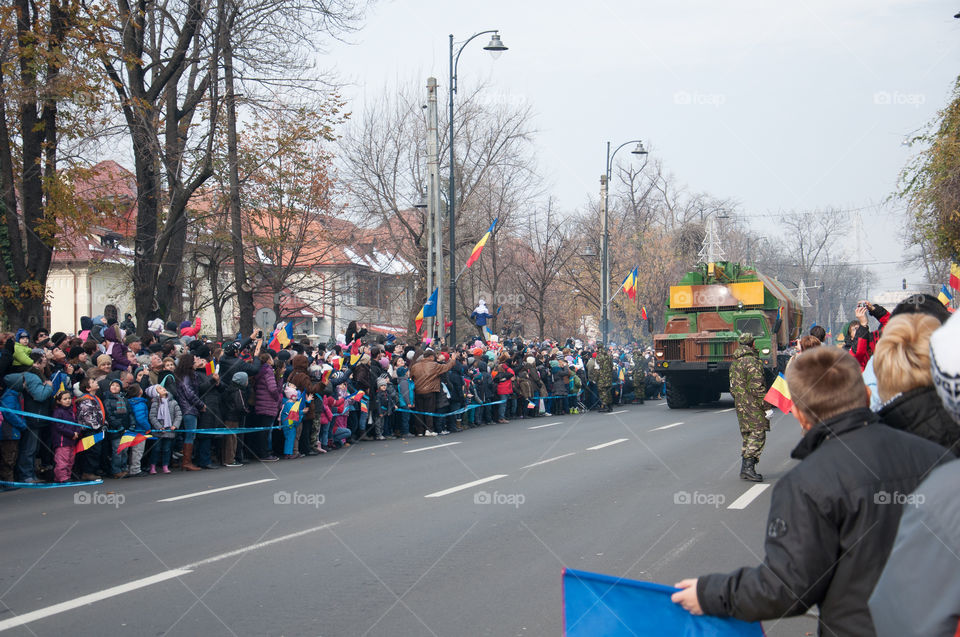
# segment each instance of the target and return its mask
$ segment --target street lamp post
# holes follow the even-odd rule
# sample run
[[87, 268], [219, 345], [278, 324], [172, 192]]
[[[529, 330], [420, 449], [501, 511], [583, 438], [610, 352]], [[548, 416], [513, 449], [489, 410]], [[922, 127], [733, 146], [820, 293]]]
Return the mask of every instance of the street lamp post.
[[601, 177], [601, 194], [603, 211], [602, 222], [602, 241], [601, 250], [602, 254], [601, 273], [601, 328], [603, 343], [608, 344], [609, 327], [608, 323], [609, 287], [609, 240], [608, 217], [608, 192], [612, 168], [612, 162], [617, 152], [625, 146], [636, 143], [636, 147], [630, 153], [636, 155], [647, 155], [641, 140], [632, 140], [623, 143], [610, 153], [611, 142], [607, 142], [607, 152], [605, 168], [605, 172]]
[[[457, 90], [457, 70], [459, 58], [466, 45], [480, 35], [491, 34], [490, 42], [482, 48], [489, 51], [496, 57], [508, 48], [501, 42], [498, 30], [487, 30], [476, 33], [464, 42], [454, 56], [454, 34], [449, 34], [449, 61], [450, 65], [449, 88], [449, 178], [448, 191], [450, 274], [449, 289], [449, 316], [451, 321], [450, 344], [456, 346], [456, 281], [457, 273], [455, 267], [455, 181], [454, 158], [454, 95]], [[440, 326], [440, 334], [443, 335], [443, 326]]]

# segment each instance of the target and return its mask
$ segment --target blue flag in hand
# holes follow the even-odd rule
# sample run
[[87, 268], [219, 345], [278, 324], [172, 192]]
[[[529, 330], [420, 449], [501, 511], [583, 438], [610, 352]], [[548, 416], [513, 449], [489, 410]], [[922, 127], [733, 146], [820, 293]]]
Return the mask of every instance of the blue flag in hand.
[[647, 637], [658, 636], [709, 637], [764, 637], [760, 623], [750, 623], [735, 619], [706, 616], [695, 616], [671, 601], [671, 595], [679, 589], [658, 584], [614, 577], [608, 575], [563, 569], [564, 633], [565, 637]]

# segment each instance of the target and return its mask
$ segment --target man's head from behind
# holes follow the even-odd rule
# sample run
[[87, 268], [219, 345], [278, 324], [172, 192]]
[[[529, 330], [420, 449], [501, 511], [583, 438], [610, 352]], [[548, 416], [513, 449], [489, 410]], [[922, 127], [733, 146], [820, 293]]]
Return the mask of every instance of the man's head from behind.
[[818, 423], [851, 410], [868, 406], [869, 400], [858, 363], [854, 357], [844, 350], [830, 347], [815, 347], [797, 357], [787, 370], [786, 378], [794, 406], [794, 413], [804, 430], [808, 430]]

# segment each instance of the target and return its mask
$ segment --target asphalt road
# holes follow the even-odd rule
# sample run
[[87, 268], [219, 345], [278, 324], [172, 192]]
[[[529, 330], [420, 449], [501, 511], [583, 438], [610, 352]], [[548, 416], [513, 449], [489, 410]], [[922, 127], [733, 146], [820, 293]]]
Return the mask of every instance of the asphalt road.
[[[724, 401], [692, 410], [670, 411], [661, 401], [622, 407], [615, 413], [518, 420], [442, 437], [366, 443], [322, 456], [233, 469], [112, 481], [87, 489], [22, 490], [0, 494], [0, 635], [256, 635], [450, 635], [533, 636], [562, 634], [561, 573], [563, 566], [664, 583], [759, 562], [770, 492], [739, 480], [739, 436], [730, 398]], [[778, 413], [758, 468], [770, 484], [794, 465], [788, 454], [800, 435], [797, 422]], [[767, 636], [816, 634], [816, 620], [807, 616], [765, 623]]]

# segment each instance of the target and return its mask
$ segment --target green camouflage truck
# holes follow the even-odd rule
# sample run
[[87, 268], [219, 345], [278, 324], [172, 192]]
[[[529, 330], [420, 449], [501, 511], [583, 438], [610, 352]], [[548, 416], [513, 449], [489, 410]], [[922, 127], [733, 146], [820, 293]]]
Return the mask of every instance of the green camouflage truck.
[[759, 272], [752, 266], [722, 261], [699, 264], [696, 270], [687, 273], [677, 285], [671, 286], [663, 333], [654, 335], [655, 371], [665, 378], [667, 403], [670, 408], [677, 409], [718, 400], [722, 392], [729, 392], [729, 371], [740, 333], [749, 332], [756, 336], [755, 345], [761, 356], [769, 385], [785, 367], [790, 343], [799, 337], [803, 313], [794, 295], [778, 281]]

